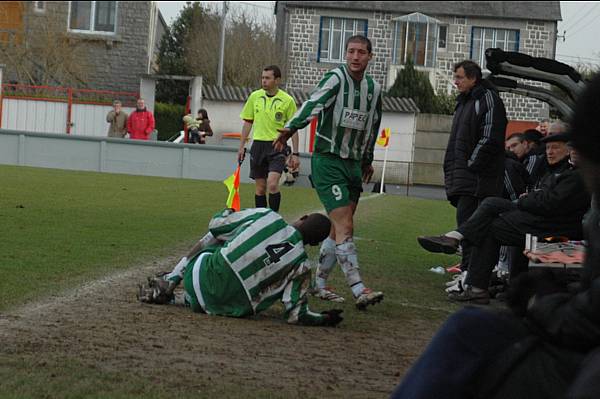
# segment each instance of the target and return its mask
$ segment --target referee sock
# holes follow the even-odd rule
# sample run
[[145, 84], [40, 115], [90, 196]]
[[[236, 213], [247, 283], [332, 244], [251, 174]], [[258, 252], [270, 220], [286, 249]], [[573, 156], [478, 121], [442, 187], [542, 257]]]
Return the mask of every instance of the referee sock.
[[281, 198], [281, 194], [282, 193], [279, 192], [275, 193], [270, 193], [269, 196], [269, 206], [273, 211], [278, 212], [280, 207]]
[[255, 196], [255, 202], [256, 208], [266, 208], [267, 206], [267, 200], [266, 195], [260, 195], [262, 196], [256, 195]]

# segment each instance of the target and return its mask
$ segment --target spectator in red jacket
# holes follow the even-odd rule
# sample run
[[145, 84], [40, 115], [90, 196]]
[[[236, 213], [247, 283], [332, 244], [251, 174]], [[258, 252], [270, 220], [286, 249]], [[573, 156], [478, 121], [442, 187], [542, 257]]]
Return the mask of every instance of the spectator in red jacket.
[[148, 140], [150, 135], [155, 128], [154, 114], [146, 109], [144, 100], [141, 98], [137, 100], [137, 107], [135, 111], [131, 113], [131, 114], [127, 120], [127, 129], [131, 139]]

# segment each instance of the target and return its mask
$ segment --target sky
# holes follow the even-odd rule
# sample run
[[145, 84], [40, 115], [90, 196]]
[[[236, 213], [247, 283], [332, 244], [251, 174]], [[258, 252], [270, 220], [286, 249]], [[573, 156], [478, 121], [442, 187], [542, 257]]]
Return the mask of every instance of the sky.
[[[596, 69], [600, 67], [600, 8], [600, 1], [588, 2], [578, 1], [561, 2], [561, 12], [563, 20], [558, 22], [558, 38], [556, 50], [557, 60], [571, 65], [582, 64]], [[255, 16], [257, 20], [274, 26], [275, 20], [273, 13], [275, 1], [230, 1], [230, 10], [235, 11], [245, 10], [250, 16]], [[167, 23], [171, 23], [176, 17], [184, 6], [186, 2], [177, 2], [157, 2], [160, 10]], [[212, 1], [210, 2], [203, 2], [218, 10], [222, 9], [222, 1]]]

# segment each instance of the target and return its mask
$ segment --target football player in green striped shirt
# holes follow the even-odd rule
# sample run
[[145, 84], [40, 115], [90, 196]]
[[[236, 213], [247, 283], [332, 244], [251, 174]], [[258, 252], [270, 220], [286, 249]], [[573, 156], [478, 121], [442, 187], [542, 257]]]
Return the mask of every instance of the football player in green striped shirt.
[[[255, 208], [235, 212], [231, 209], [226, 209], [213, 217], [209, 224], [209, 231], [176, 266], [172, 272], [159, 277], [149, 278], [149, 285], [139, 285], [138, 299], [142, 302], [160, 304], [168, 303], [187, 304], [196, 312], [235, 317], [242, 317], [256, 314], [266, 309], [279, 300], [283, 303], [285, 320], [291, 324], [334, 326], [342, 321], [341, 310], [331, 310], [320, 313], [311, 312], [308, 308], [306, 292], [310, 284], [311, 272], [304, 249], [304, 244], [317, 245], [326, 238], [330, 230], [330, 223], [328, 217], [316, 213], [304, 216], [291, 225], [287, 224], [279, 214], [267, 208]], [[183, 281], [184, 288], [183, 296], [176, 298], [175, 289]]]
[[355, 299], [357, 308], [363, 309], [382, 300], [384, 293], [373, 291], [365, 286], [360, 275], [356, 248], [353, 240], [354, 216], [362, 188], [362, 182], [368, 182], [373, 174], [372, 166], [374, 146], [380, 125], [382, 104], [381, 87], [372, 77], [365, 72], [372, 55], [372, 46], [370, 40], [363, 36], [351, 36], [346, 43], [346, 64], [327, 72], [312, 93], [310, 97], [280, 132], [280, 136], [273, 145], [276, 149], [281, 148], [297, 131], [310, 123], [314, 116], [319, 115], [314, 151], [311, 161], [312, 181], [333, 225], [330, 235], [321, 246], [319, 266], [315, 282], [317, 295], [322, 299], [343, 303], [343, 298], [326, 285], [327, 279], [336, 262], [340, 264]]

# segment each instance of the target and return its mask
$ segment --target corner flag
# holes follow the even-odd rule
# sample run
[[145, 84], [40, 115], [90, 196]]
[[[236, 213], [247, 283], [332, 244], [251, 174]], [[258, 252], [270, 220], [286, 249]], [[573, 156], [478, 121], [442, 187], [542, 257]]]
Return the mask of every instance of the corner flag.
[[389, 143], [389, 139], [391, 135], [390, 128], [383, 128], [381, 132], [377, 139], [376, 143], [379, 145], [383, 147], [387, 147]]
[[237, 168], [233, 174], [223, 181], [227, 188], [228, 188], [229, 194], [226, 204], [227, 207], [235, 209], [236, 211], [240, 211], [239, 185], [240, 181], [239, 175], [240, 175], [240, 164]]

